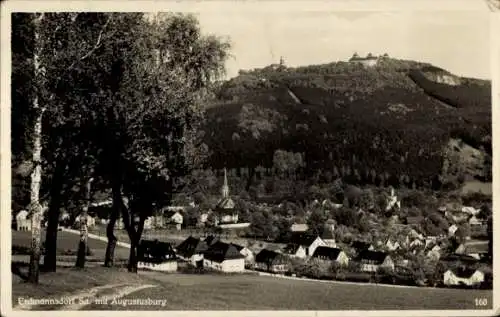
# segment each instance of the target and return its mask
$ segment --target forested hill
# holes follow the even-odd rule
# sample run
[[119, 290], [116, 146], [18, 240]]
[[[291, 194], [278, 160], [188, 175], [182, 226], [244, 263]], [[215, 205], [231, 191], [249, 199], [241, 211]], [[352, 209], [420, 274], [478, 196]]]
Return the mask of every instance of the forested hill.
[[293, 68], [277, 65], [243, 72], [223, 84], [216, 102], [209, 107], [204, 128], [206, 142], [212, 152], [210, 165], [215, 168], [227, 167], [236, 168], [272, 167], [276, 149], [303, 154], [305, 166], [301, 171], [306, 174], [329, 171], [335, 176], [350, 176], [358, 180], [428, 184], [442, 174], [450, 179], [456, 179], [461, 175], [479, 178], [489, 177], [491, 146], [491, 82], [482, 80], [458, 77], [433, 65], [384, 57], [375, 67], [365, 67], [360, 64], [342, 62]]

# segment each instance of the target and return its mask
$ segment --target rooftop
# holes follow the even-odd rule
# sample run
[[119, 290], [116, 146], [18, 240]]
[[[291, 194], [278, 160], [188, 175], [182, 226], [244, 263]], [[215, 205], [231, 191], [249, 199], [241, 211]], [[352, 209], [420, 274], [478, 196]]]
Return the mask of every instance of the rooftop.
[[243, 259], [244, 257], [234, 245], [226, 243], [219, 241], [217, 241], [210, 246], [204, 253], [204, 257], [209, 260], [220, 262], [231, 259]]
[[325, 257], [331, 260], [336, 260], [341, 252], [342, 252], [342, 250], [338, 248], [334, 248], [322, 246], [318, 246], [320, 247], [317, 247], [313, 255], [313, 257]]

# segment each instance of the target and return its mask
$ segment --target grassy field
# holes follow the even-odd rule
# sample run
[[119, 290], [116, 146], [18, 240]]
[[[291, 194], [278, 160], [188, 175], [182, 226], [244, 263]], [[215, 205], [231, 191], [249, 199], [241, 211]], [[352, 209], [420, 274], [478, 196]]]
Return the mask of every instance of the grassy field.
[[[58, 231], [57, 247], [58, 255], [68, 250], [77, 251], [79, 240], [79, 235], [62, 231]], [[103, 241], [92, 239], [88, 240], [89, 247], [93, 254], [91, 258], [96, 258], [104, 260], [107, 243]], [[31, 243], [31, 232], [21, 231], [16, 231], [12, 230], [12, 245], [30, 247]], [[120, 260], [124, 260], [128, 259], [129, 253], [128, 249], [117, 246], [115, 250], [115, 259]], [[45, 229], [42, 232], [42, 241], [45, 241]]]
[[[410, 309], [414, 310], [429, 309], [477, 309], [474, 305], [474, 298], [486, 298], [491, 306], [492, 297], [492, 291], [477, 290], [410, 288], [375, 285], [361, 285], [342, 283], [324, 283], [311, 281], [291, 280], [266, 276], [240, 275], [220, 275], [166, 274], [150, 272], [143, 272], [132, 274], [116, 268], [111, 269], [99, 267], [81, 271], [74, 269], [59, 269], [57, 273], [43, 273], [39, 288], [19, 281], [13, 281], [13, 303], [17, 303], [18, 296], [31, 296], [35, 298], [59, 296], [91, 287], [120, 282], [139, 284], [154, 284], [158, 287], [138, 291], [122, 298], [125, 299], [163, 299], [167, 301], [166, 307], [156, 306], [139, 306], [129, 305], [125, 306], [92, 304], [83, 308], [87, 310], [365, 310]], [[480, 307], [488, 310], [492, 306]]]
[[[168, 242], [175, 246], [176, 246], [186, 239], [190, 235], [203, 238], [201, 230], [197, 233], [188, 229], [179, 231], [163, 229], [155, 229], [149, 230], [145, 229], [142, 236], [142, 239], [149, 240], [157, 239], [163, 242]], [[277, 248], [284, 248], [284, 244], [266, 242], [262, 241], [244, 238], [227, 236], [227, 238], [223, 235], [221, 239], [222, 241], [235, 243], [240, 245], [247, 246], [249, 242], [255, 245], [259, 250], [264, 247]], [[128, 236], [125, 230], [115, 229], [114, 233], [118, 240], [124, 242], [129, 242]], [[105, 237], [106, 228], [101, 225], [97, 225], [88, 231], [92, 233], [101, 236]], [[257, 246], [261, 243], [261, 247]]]

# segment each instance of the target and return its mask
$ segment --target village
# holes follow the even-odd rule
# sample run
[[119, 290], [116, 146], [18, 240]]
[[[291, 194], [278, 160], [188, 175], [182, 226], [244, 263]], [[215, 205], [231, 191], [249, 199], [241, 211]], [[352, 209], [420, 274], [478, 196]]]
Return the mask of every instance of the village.
[[[240, 234], [253, 225], [249, 222], [242, 222], [235, 204], [230, 195], [227, 175], [225, 168], [221, 195], [215, 208], [199, 214], [196, 225], [185, 228], [186, 209], [195, 207], [194, 203], [189, 206], [172, 206], [165, 208], [162, 214], [149, 217], [144, 224], [145, 231], [138, 251], [139, 269], [167, 272], [191, 270], [198, 272], [246, 273], [255, 271], [284, 276], [424, 286], [488, 288], [492, 286], [491, 257], [487, 232], [488, 228], [480, 208], [448, 203], [437, 210], [452, 223], [445, 233], [433, 236], [420, 233], [411, 226], [418, 217], [407, 217], [405, 224], [395, 224], [397, 216], [392, 216], [393, 228], [400, 233], [369, 240], [362, 237], [339, 240], [335, 220], [329, 219], [324, 223], [321, 235], [310, 231], [307, 223], [292, 223], [288, 230], [287, 238], [276, 243], [265, 239], [246, 239]], [[96, 229], [107, 224], [107, 219], [98, 217], [96, 213], [88, 212], [87, 225], [91, 233], [104, 239], [103, 230]], [[64, 213], [60, 219], [60, 230], [71, 231], [77, 234], [81, 219], [79, 215], [71, 221], [69, 213]], [[15, 230], [29, 232], [31, 223], [23, 209], [15, 216]], [[403, 208], [394, 190], [390, 187], [386, 202], [385, 211]], [[333, 203], [329, 200], [313, 200], [311, 206], [321, 209], [341, 209], [344, 205]], [[109, 201], [93, 203], [94, 208], [110, 205]], [[471, 230], [464, 235], [460, 230], [465, 223]], [[119, 221], [116, 228], [118, 232], [123, 229], [123, 221]], [[260, 208], [267, 208], [268, 204], [261, 204]]]

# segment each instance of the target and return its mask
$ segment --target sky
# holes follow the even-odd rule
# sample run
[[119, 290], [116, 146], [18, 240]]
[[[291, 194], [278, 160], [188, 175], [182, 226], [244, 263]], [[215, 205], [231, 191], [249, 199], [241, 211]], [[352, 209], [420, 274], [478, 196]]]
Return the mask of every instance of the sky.
[[214, 10], [193, 12], [199, 19], [202, 32], [229, 38], [232, 44], [232, 57], [226, 64], [228, 78], [237, 75], [239, 69], [248, 69], [262, 67], [279, 62], [280, 56], [284, 57], [287, 66], [295, 66], [327, 63], [349, 59], [355, 51], [362, 56], [370, 52], [375, 55], [387, 53], [394, 58], [408, 59], [431, 63], [458, 75], [486, 79], [491, 79], [490, 60], [490, 26], [487, 11], [442, 11], [407, 11], [401, 12], [375, 11], [325, 11], [249, 10], [215, 11]]

